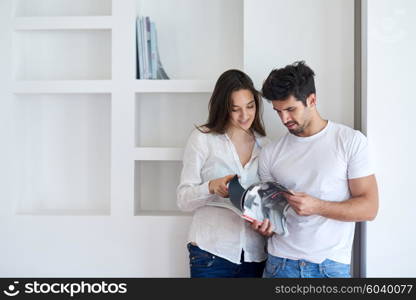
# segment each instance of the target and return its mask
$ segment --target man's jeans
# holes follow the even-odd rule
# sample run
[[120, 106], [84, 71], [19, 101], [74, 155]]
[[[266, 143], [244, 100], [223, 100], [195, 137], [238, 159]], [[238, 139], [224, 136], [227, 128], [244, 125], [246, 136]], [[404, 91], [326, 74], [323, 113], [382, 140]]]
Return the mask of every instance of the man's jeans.
[[190, 267], [191, 277], [194, 278], [202, 277], [209, 278], [221, 278], [232, 277], [236, 278], [241, 277], [261, 277], [263, 272], [265, 263], [263, 262], [243, 262], [243, 253], [241, 258], [243, 263], [239, 264], [236, 264], [203, 250], [196, 246], [189, 243], [187, 246], [189, 251]]
[[350, 277], [350, 265], [337, 262], [327, 259], [320, 264], [314, 263], [304, 260], [294, 260], [273, 256], [269, 254], [264, 272], [262, 277], [269, 278], [346, 278]]

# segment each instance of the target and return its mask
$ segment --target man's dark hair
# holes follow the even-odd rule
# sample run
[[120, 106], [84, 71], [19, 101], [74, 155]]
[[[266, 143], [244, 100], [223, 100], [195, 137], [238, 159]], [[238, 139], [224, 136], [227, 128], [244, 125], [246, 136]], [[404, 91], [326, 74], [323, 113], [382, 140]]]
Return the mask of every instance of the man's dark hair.
[[314, 80], [314, 71], [301, 60], [290, 65], [288, 65], [283, 68], [272, 70], [268, 77], [264, 82], [262, 88], [262, 96], [268, 100], [272, 101], [275, 100], [285, 100], [292, 96], [293, 96], [299, 101], [301, 101], [306, 107], [306, 100], [309, 95], [316, 92]]

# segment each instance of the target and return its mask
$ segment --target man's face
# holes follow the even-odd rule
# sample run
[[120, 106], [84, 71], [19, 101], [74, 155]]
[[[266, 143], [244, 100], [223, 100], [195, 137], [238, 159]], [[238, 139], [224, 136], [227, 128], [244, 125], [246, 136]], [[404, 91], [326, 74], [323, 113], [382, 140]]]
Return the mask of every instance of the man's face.
[[312, 93], [307, 99], [307, 106], [305, 107], [302, 101], [297, 101], [295, 97], [291, 95], [290, 97], [285, 100], [273, 100], [272, 102], [273, 108], [278, 114], [282, 122], [288, 129], [291, 133], [295, 135], [302, 136], [306, 128], [310, 125], [311, 117], [311, 98], [315, 97]]

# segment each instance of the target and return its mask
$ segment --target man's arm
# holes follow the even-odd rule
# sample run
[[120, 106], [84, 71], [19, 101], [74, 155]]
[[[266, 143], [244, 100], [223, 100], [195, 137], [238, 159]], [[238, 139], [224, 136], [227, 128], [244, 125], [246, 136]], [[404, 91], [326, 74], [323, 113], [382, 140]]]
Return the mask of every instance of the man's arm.
[[347, 200], [339, 202], [321, 200], [304, 193], [295, 193], [295, 196], [287, 195], [288, 201], [297, 214], [302, 216], [317, 215], [341, 221], [348, 221], [353, 222], [368, 221], [372, 220], [376, 217], [378, 209], [378, 192], [376, 179], [374, 175], [358, 178], [348, 180], [351, 198]]

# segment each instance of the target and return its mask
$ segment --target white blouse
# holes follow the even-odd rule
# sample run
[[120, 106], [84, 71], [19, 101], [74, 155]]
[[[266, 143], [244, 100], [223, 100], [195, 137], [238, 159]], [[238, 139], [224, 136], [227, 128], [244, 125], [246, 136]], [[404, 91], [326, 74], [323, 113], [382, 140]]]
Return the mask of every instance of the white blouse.
[[256, 134], [256, 142], [249, 162], [243, 167], [233, 143], [226, 134], [203, 133], [195, 129], [189, 137], [183, 156], [183, 166], [180, 183], [177, 189], [177, 204], [182, 211], [194, 211], [193, 218], [189, 234], [188, 242], [195, 242], [201, 249], [240, 265], [241, 251], [244, 250], [244, 262], [259, 262], [266, 259], [265, 246], [265, 238], [251, 229], [250, 224], [232, 211], [226, 208], [209, 206], [205, 204], [222, 197], [209, 193], [208, 181], [232, 174], [239, 174], [241, 185], [245, 188], [260, 181], [258, 174], [258, 156], [262, 147], [266, 145], [269, 140]]

